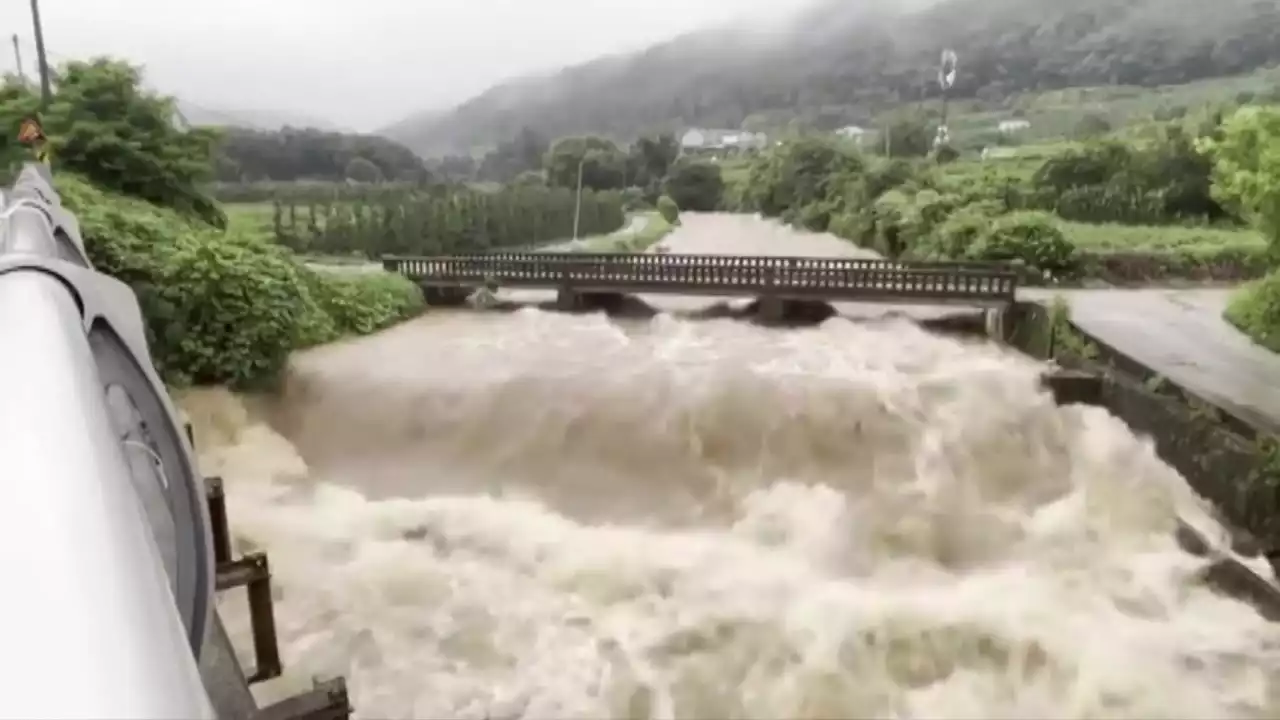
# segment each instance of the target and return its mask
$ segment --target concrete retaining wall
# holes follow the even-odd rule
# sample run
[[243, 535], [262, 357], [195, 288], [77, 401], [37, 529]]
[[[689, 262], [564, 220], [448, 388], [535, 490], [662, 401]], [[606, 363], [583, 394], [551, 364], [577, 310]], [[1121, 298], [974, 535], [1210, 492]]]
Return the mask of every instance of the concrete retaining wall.
[[1056, 361], [1060, 366], [1096, 373], [1103, 378], [1102, 405], [1138, 432], [1151, 436], [1161, 457], [1185, 477], [1191, 486], [1217, 507], [1226, 522], [1250, 534], [1270, 556], [1280, 549], [1280, 456], [1275, 439], [1259, 431], [1244, 420], [1195, 396], [1073, 325], [1062, 308], [1031, 303], [1017, 303], [1006, 323], [1006, 339], [1011, 345], [1036, 358]]

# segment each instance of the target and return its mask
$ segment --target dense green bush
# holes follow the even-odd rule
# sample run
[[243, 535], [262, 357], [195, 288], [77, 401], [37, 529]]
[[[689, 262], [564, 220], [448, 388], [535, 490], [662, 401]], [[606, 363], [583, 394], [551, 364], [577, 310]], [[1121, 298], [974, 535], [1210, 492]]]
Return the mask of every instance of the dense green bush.
[[910, 247], [910, 258], [922, 260], [947, 260], [966, 257], [970, 249], [991, 227], [1000, 210], [994, 203], [973, 203], [957, 210], [949, 215], [928, 233], [917, 238]]
[[298, 263], [290, 251], [258, 235], [223, 231], [140, 200], [104, 192], [75, 175], [61, 174], [56, 181], [67, 207], [77, 214], [89, 254], [96, 267], [133, 286], [142, 309], [153, 361], [168, 382], [250, 386], [274, 379], [292, 350], [352, 333], [370, 332], [417, 311], [422, 301], [413, 297], [417, 290], [407, 279], [383, 275], [341, 277], [309, 271]]
[[1192, 127], [1177, 121], [1155, 126], [1149, 137], [1140, 142], [1098, 141], [1068, 150], [1046, 160], [1031, 179], [1039, 208], [1054, 211], [1065, 219], [1089, 222], [1120, 222], [1140, 224], [1155, 224], [1194, 220], [1219, 221], [1230, 215], [1211, 195], [1211, 159], [1197, 147], [1197, 135], [1214, 132], [1216, 123], [1207, 123], [1205, 127]]
[[382, 273], [304, 270], [308, 273], [311, 292], [324, 316], [332, 320], [334, 329], [331, 336], [317, 339], [323, 343], [343, 336], [369, 334], [385, 328], [397, 321], [416, 314], [424, 307], [423, 296], [420, 289], [400, 276]]
[[656, 209], [664, 220], [671, 225], [677, 225], [679, 222], [680, 209], [676, 202], [669, 196], [664, 195], [658, 198], [656, 205]]
[[259, 237], [244, 235], [222, 236], [213, 232], [192, 231], [175, 237], [157, 279], [157, 301], [146, 318], [157, 341], [153, 351], [158, 363], [172, 376], [198, 384], [225, 383], [241, 388], [278, 374], [293, 349], [299, 345], [307, 313], [314, 310], [298, 266], [286, 250]]
[[[314, 273], [301, 266], [289, 250], [258, 233], [223, 230], [227, 217], [203, 189], [213, 172], [212, 155], [216, 132], [183, 129], [175, 120], [175, 101], [144, 90], [137, 67], [101, 58], [90, 63], [70, 62], [58, 70], [55, 95], [43, 118], [56, 171], [55, 182], [66, 206], [77, 215], [88, 253], [96, 268], [130, 285], [138, 297], [152, 358], [159, 372], [171, 383], [210, 383], [246, 387], [273, 380], [294, 349], [351, 333], [370, 332], [416, 311], [422, 304], [409, 280], [382, 275], [345, 279]], [[11, 76], [0, 85], [0, 123], [12, 128], [38, 105], [35, 89]], [[17, 146], [11, 133], [0, 133], [0, 168], [8, 171], [29, 152]]]
[[1225, 312], [1226, 319], [1261, 345], [1275, 352], [1280, 352], [1280, 271], [1275, 271], [1265, 277], [1246, 286], [1234, 294]]
[[995, 218], [987, 229], [968, 248], [964, 256], [969, 259], [984, 261], [1015, 261], [1023, 263], [1030, 268], [1053, 277], [1061, 277], [1075, 270], [1078, 260], [1077, 250], [1073, 243], [1065, 236], [1054, 216], [1036, 211], [1021, 211]]
[[[141, 84], [141, 69], [121, 61], [101, 58], [88, 62], [71, 61], [57, 69], [55, 100], [43, 111], [42, 118], [56, 168], [82, 174], [100, 187], [156, 203], [220, 227], [227, 221], [218, 205], [203, 190], [204, 183], [213, 178], [213, 157], [218, 134], [210, 129], [184, 129], [176, 118], [176, 101], [145, 90]], [[0, 86], [0, 161], [10, 170], [14, 161], [28, 152], [16, 143], [16, 129], [22, 118], [35, 112], [40, 105], [37, 87], [15, 75], [7, 75]]]
[[673, 166], [663, 185], [664, 192], [683, 210], [698, 212], [711, 212], [719, 209], [725, 192], [725, 184], [719, 165], [704, 161], [680, 162]]

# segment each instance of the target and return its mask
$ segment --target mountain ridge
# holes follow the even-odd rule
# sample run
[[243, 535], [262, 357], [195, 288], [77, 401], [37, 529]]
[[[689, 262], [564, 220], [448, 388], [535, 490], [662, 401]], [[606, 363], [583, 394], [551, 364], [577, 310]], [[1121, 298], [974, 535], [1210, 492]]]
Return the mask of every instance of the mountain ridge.
[[597, 133], [627, 139], [644, 133], [696, 126], [736, 127], [761, 114], [801, 116], [822, 109], [847, 122], [863, 121], [877, 111], [936, 95], [936, 67], [941, 49], [954, 48], [960, 56], [960, 71], [953, 96], [997, 101], [1014, 93], [1106, 84], [1156, 86], [1242, 73], [1280, 62], [1280, 0], [1224, 0], [1211, 6], [1194, 0], [1082, 0], [1070, 5], [1041, 0], [944, 0], [901, 12], [829, 0], [798, 13], [786, 33], [769, 34], [722, 28], [686, 34], [642, 51], [599, 59], [553, 73], [503, 82], [452, 109], [413, 123], [408, 119], [379, 131], [427, 156], [466, 152], [508, 140], [526, 126], [550, 137]]

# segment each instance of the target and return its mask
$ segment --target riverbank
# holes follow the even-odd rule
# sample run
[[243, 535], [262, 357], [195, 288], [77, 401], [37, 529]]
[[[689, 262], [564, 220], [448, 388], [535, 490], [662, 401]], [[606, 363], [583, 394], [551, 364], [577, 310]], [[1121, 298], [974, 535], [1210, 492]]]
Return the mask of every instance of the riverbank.
[[[1201, 352], [1200, 358], [1215, 363], [1204, 368], [1182, 360], [1196, 354], [1193, 342], [1179, 342], [1180, 334], [1162, 334], [1154, 352], [1165, 355], [1161, 367], [1175, 369], [1176, 381], [1108, 340], [1123, 336], [1114, 325], [1105, 339], [1093, 333], [1088, 323], [1075, 319], [1071, 299], [1041, 298], [1033, 302], [1019, 302], [1006, 325], [1007, 339], [1014, 348], [1033, 357], [1093, 374], [1102, 380], [1100, 403], [1133, 429], [1152, 438], [1155, 451], [1187, 480], [1197, 493], [1213, 504], [1230, 525], [1247, 533], [1244, 542], [1255, 556], [1266, 555], [1273, 565], [1280, 559], [1280, 464], [1276, 438], [1271, 429], [1270, 404], [1245, 409], [1237, 405], [1235, 394], [1255, 387], [1242, 369], [1222, 366], [1225, 359]], [[1082, 316], [1098, 324], [1088, 298], [1076, 298]], [[1158, 304], [1147, 304], [1147, 311], [1155, 318], [1155, 325], [1167, 327]], [[1252, 368], [1269, 376], [1275, 369], [1266, 360], [1261, 368]], [[1218, 384], [1219, 394], [1204, 383], [1208, 377]], [[1224, 374], [1212, 376], [1204, 372], [1215, 366]], [[1212, 307], [1214, 300], [1201, 299], [1201, 307]], [[1222, 390], [1237, 381], [1235, 390]], [[1233, 373], [1247, 376], [1233, 380]]]

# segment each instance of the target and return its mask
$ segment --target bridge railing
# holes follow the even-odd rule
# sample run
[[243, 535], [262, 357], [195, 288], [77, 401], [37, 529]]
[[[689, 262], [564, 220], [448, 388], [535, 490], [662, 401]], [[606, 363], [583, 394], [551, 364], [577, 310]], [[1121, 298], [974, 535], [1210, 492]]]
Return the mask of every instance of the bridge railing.
[[384, 257], [384, 268], [432, 286], [496, 285], [518, 287], [566, 287], [580, 290], [621, 291], [682, 291], [740, 293], [768, 293], [838, 299], [843, 298], [899, 296], [926, 299], [953, 299], [987, 301], [1013, 301], [1018, 275], [1006, 266], [981, 263], [914, 263], [846, 258], [816, 258], [757, 256], [551, 253], [495, 253], [491, 254], [430, 257]]
[[387, 270], [397, 272], [402, 264], [417, 260], [452, 259], [464, 259], [484, 262], [505, 261], [530, 261], [548, 263], [566, 263], [598, 262], [632, 264], [658, 264], [667, 266], [706, 265], [737, 267], [783, 267], [797, 269], [820, 268], [824, 269], [847, 268], [886, 269], [893, 268], [961, 270], [973, 272], [1006, 273], [1011, 271], [1008, 264], [993, 262], [953, 261], [898, 261], [881, 259], [797, 256], [742, 256], [714, 254], [593, 253], [493, 251], [494, 252], [422, 257], [383, 255], [383, 263]]

